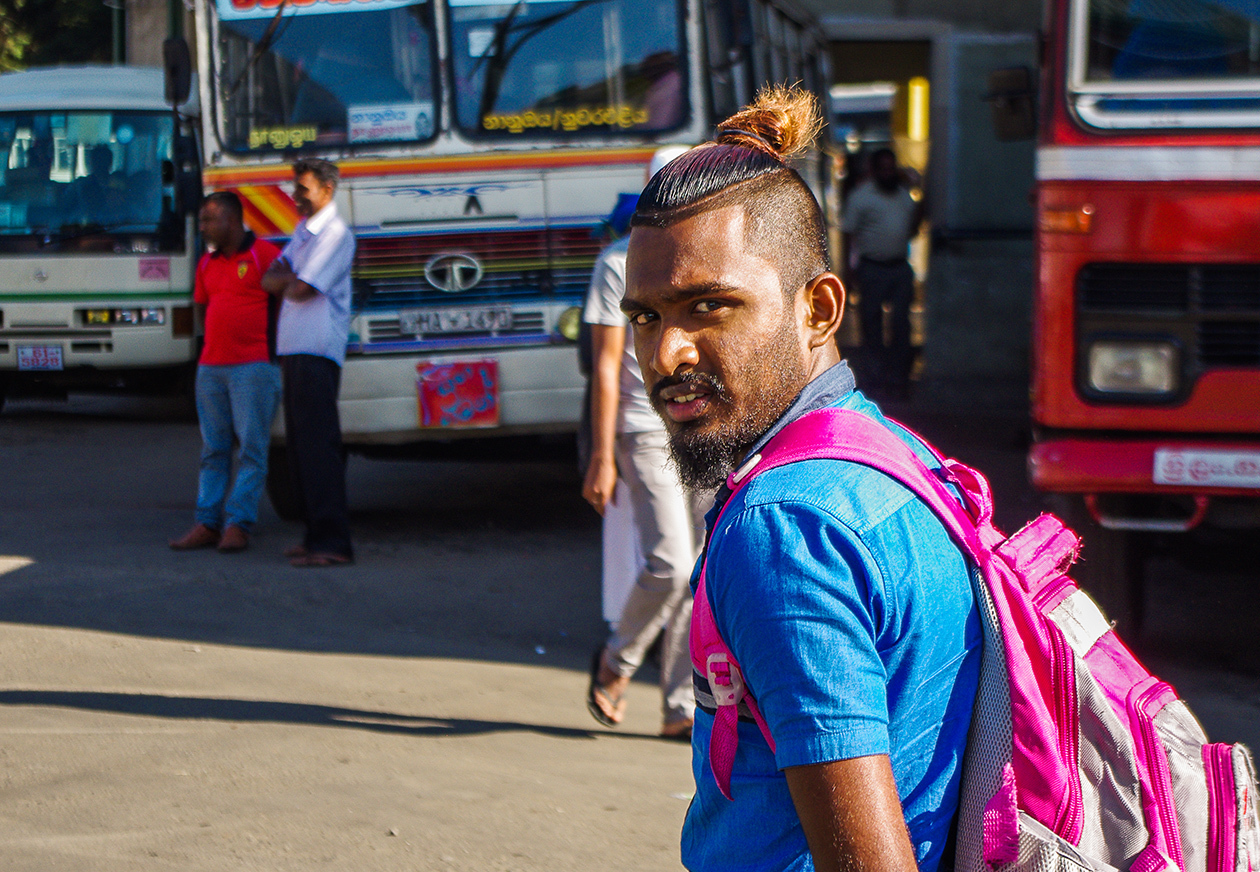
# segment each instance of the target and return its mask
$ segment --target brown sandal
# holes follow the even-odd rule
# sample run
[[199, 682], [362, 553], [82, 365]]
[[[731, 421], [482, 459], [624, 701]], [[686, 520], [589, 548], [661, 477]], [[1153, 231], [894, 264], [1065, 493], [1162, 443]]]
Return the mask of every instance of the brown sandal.
[[290, 560], [290, 565], [297, 568], [320, 567], [327, 567], [347, 565], [353, 563], [353, 559], [345, 555], [330, 553], [310, 553], [296, 557]]

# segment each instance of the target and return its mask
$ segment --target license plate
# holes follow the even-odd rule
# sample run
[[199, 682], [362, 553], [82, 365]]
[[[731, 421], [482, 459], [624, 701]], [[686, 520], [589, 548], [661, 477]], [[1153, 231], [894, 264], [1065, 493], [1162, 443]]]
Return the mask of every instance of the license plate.
[[1157, 449], [1154, 458], [1153, 481], [1158, 484], [1193, 486], [1260, 488], [1260, 452], [1252, 451], [1201, 449], [1188, 450], [1170, 449]]
[[469, 428], [498, 426], [499, 419], [497, 360], [477, 360], [445, 363], [421, 363], [417, 365], [417, 380], [419, 423], [423, 428]]
[[44, 345], [24, 346], [18, 345], [17, 350], [17, 362], [19, 371], [60, 371], [64, 369], [63, 356], [63, 349], [61, 345]]
[[508, 307], [500, 306], [438, 309], [408, 310], [401, 311], [399, 315], [399, 329], [403, 335], [452, 334], [478, 332], [498, 332], [510, 329], [512, 325], [512, 310]]

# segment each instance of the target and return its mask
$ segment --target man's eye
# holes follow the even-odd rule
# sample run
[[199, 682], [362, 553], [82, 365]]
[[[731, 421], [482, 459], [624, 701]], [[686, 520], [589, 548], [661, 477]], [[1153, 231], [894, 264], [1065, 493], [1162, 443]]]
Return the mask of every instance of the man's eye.
[[722, 302], [713, 300], [699, 301], [695, 307], [695, 311], [702, 314], [714, 312], [725, 307]]
[[643, 326], [655, 319], [655, 314], [648, 312], [637, 312], [628, 315], [630, 324], [636, 326]]

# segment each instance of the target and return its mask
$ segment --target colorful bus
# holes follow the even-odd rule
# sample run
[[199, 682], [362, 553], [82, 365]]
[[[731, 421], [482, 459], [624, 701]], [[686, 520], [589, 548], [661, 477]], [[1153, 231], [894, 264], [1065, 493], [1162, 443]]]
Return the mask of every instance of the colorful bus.
[[[173, 109], [164, 102], [163, 72], [158, 69], [80, 66], [43, 69], [0, 75], [0, 405], [6, 393], [64, 391], [74, 388], [185, 385], [196, 354], [192, 298], [193, 223], [182, 198], [177, 153], [183, 141]], [[194, 161], [196, 149], [182, 149]]]
[[[455, 443], [463, 438], [571, 433], [578, 424], [584, 385], [574, 354], [582, 299], [611, 214], [638, 194], [651, 153], [664, 142], [698, 143], [710, 137], [715, 123], [749, 99], [761, 82], [801, 82], [822, 94], [825, 81], [821, 36], [804, 11], [779, 0], [342, 0], [195, 0], [206, 189], [235, 189], [245, 201], [248, 225], [274, 240], [290, 236], [298, 217], [290, 200], [290, 162], [299, 154], [337, 161], [343, 179], [335, 200], [357, 236], [353, 322], [339, 400], [346, 445], [363, 453]], [[830, 165], [818, 159], [804, 168], [825, 197]]]
[[1202, 524], [1228, 528], [1260, 528], [1260, 157], [1260, 13], [1256, 4], [1228, 1], [1056, 0], [1048, 3], [1037, 156], [1036, 290], [1034, 307], [1032, 410], [1037, 433], [1029, 461], [1034, 484], [1072, 499], [1087, 519], [1083, 568], [1112, 616], [1131, 624], [1141, 621], [1143, 546], [1152, 534], [1181, 533]]

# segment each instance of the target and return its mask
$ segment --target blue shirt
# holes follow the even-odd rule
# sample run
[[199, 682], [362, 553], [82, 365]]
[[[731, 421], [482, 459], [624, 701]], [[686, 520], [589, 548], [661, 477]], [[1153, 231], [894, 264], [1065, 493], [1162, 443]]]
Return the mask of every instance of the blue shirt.
[[[682, 860], [692, 870], [813, 870], [813, 865], [782, 768], [888, 753], [920, 870], [935, 872], [957, 807], [962, 760], [978, 681], [981, 629], [965, 560], [931, 510], [902, 485], [866, 466], [831, 460], [797, 462], [759, 475], [732, 499], [708, 544], [706, 585], [719, 631], [734, 654], [777, 743], [773, 754], [754, 722], [741, 720], [730, 802], [719, 793], [708, 763], [712, 711], [696, 710], [692, 766], [698, 789], [683, 826]], [[936, 461], [912, 436], [887, 423], [877, 408], [854, 389], [843, 363], [813, 383], [771, 432], [810, 409], [829, 404], [863, 413], [888, 426], [932, 467]]]
[[344, 361], [350, 321], [351, 287], [351, 266], [355, 250], [355, 238], [337, 212], [335, 204], [329, 203], [314, 215], [298, 224], [293, 237], [281, 254], [291, 265], [298, 278], [319, 292], [313, 297], [304, 301], [283, 300], [277, 327], [277, 355], [308, 354], [326, 357], [341, 365]]

